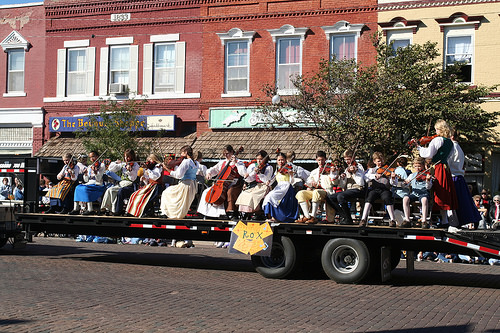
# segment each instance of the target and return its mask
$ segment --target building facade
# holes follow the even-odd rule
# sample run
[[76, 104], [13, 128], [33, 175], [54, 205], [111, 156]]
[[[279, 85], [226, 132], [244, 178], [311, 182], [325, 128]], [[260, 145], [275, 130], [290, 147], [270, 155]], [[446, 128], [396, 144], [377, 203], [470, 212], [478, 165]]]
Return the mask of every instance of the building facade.
[[[464, 65], [461, 75], [463, 81], [471, 85], [480, 85], [492, 86], [499, 83], [500, 71], [500, 60], [495, 56], [500, 50], [498, 31], [500, 24], [500, 3], [496, 1], [446, 1], [404, 1], [380, 0], [378, 16], [379, 29], [384, 33], [388, 43], [394, 42], [393, 47], [399, 47], [414, 43], [422, 44], [428, 41], [437, 43], [437, 47], [441, 54], [440, 61], [444, 67], [458, 62]], [[495, 193], [500, 191], [500, 148], [496, 144], [492, 149], [483, 150], [479, 146], [477, 153], [468, 155], [466, 165], [466, 181], [473, 186], [473, 192], [486, 188]], [[500, 111], [500, 106], [499, 92], [495, 90], [482, 106], [485, 111]], [[496, 136], [488, 139], [496, 143], [500, 141]], [[500, 127], [496, 127], [495, 132], [500, 134]]]
[[44, 11], [43, 2], [24, 5], [6, 5], [0, 6], [0, 45], [2, 49], [0, 53], [0, 118], [0, 154], [7, 154], [30, 155], [40, 149], [43, 143], [43, 112], [45, 47], [44, 29], [40, 28], [44, 21]]

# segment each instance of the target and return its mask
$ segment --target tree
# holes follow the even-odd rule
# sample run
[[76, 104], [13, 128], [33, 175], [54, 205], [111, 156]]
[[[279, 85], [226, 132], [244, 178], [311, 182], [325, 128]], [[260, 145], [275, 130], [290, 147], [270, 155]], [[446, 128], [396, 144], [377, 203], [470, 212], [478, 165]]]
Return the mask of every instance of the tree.
[[[377, 53], [377, 62], [371, 66], [364, 66], [352, 60], [341, 60], [321, 61], [318, 72], [294, 78], [293, 83], [297, 91], [295, 95], [283, 97], [280, 103], [275, 104], [268, 102], [264, 103], [260, 112], [267, 116], [271, 125], [276, 126], [300, 129], [320, 139], [336, 156], [346, 149], [356, 150], [359, 157], [361, 151], [369, 153], [377, 149], [386, 153], [409, 152], [408, 139], [424, 137], [437, 119], [445, 119], [459, 132], [461, 142], [470, 143], [485, 142], [495, 125], [500, 112], [487, 113], [480, 106], [486, 96], [497, 87], [471, 86], [460, 82], [460, 65], [443, 68], [437, 60], [439, 56], [435, 43], [426, 43], [422, 45], [411, 45], [394, 51], [391, 45], [381, 42], [380, 34], [373, 38]], [[268, 84], [264, 89], [269, 99], [276, 94], [276, 89]]]
[[105, 157], [113, 159], [122, 159], [124, 151], [128, 148], [134, 149], [136, 151], [150, 151], [150, 147], [146, 147], [140, 144], [137, 139], [141, 132], [141, 120], [140, 115], [146, 100], [137, 101], [132, 99], [121, 101], [109, 100], [101, 102], [97, 110], [93, 108], [89, 109], [88, 124], [78, 132], [77, 137], [83, 138], [83, 145], [87, 151], [95, 150], [102, 153], [106, 150]]

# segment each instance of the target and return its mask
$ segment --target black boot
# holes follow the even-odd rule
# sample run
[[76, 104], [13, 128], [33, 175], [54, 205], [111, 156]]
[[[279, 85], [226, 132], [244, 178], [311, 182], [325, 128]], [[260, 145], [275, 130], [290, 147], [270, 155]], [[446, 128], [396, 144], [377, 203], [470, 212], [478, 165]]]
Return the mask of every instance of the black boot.
[[340, 214], [342, 218], [340, 224], [345, 225], [352, 225], [353, 223], [351, 215], [350, 207], [346, 204], [342, 204], [344, 205], [339, 205], [340, 211], [339, 209], [339, 214]]

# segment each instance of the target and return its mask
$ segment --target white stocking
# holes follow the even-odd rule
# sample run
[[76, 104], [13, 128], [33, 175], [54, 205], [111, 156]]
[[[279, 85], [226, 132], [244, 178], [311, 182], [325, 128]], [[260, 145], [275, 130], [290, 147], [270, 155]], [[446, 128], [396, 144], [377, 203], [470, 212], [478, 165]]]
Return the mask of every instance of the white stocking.
[[366, 202], [364, 206], [362, 217], [363, 218], [361, 219], [366, 221], [367, 219], [372, 205], [368, 202]]
[[305, 217], [308, 218], [310, 218], [309, 211], [309, 207], [308, 202], [300, 202], [299, 205], [301, 208]]

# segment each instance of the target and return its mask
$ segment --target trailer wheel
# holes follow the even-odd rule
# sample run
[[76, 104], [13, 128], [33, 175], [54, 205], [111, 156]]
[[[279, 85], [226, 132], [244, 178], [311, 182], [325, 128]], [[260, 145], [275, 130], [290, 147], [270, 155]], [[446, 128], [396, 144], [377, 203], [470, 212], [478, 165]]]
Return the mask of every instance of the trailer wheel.
[[1, 248], [7, 244], [8, 238], [0, 238], [0, 248]]
[[364, 242], [358, 240], [345, 238], [330, 239], [325, 245], [322, 252], [321, 259], [322, 265], [325, 272], [331, 279], [338, 283], [356, 283], [364, 279], [369, 271], [370, 265], [370, 255], [367, 247]]
[[297, 248], [293, 242], [289, 237], [282, 236], [280, 241], [273, 241], [271, 253], [270, 257], [258, 256], [252, 256], [251, 258], [253, 266], [258, 273], [267, 278], [284, 278], [292, 274], [299, 265], [298, 260]]

